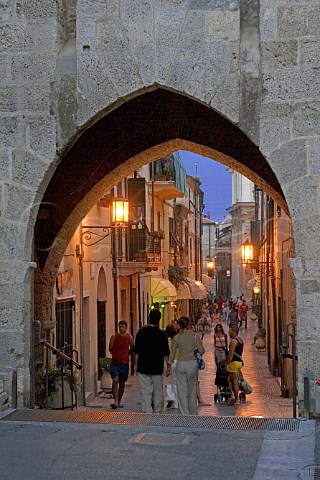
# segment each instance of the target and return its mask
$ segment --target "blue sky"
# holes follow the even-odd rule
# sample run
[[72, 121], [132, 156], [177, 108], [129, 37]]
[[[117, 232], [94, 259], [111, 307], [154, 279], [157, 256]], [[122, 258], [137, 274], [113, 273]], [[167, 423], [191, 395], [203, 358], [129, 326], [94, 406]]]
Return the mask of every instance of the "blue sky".
[[231, 175], [227, 171], [227, 167], [208, 158], [186, 151], [179, 151], [180, 158], [188, 174], [192, 176], [196, 176], [200, 177], [201, 183], [201, 189], [204, 191], [205, 215], [209, 210], [211, 219], [217, 221], [222, 221], [227, 213], [226, 208], [231, 207], [232, 195]]

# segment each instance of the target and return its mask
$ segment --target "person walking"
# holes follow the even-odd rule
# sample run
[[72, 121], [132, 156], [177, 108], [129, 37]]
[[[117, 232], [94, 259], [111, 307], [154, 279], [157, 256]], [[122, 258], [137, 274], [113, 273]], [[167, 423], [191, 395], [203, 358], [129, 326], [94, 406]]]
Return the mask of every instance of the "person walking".
[[221, 316], [222, 314], [222, 312], [224, 301], [220, 295], [217, 301], [217, 307], [220, 314]]
[[179, 321], [180, 331], [173, 339], [166, 375], [171, 374], [171, 366], [176, 356], [177, 350], [179, 354], [176, 367], [177, 391], [179, 410], [182, 415], [197, 415], [197, 392], [198, 370], [198, 364], [193, 351], [197, 348], [201, 354], [206, 353], [201, 340], [197, 334], [192, 330], [188, 330], [190, 322], [189, 317], [182, 316]]
[[221, 323], [221, 315], [218, 308], [216, 308], [211, 318], [212, 322], [212, 326], [215, 327], [216, 325]]
[[234, 326], [232, 325], [238, 326], [238, 311], [236, 311], [235, 306], [233, 306], [230, 311], [228, 315], [227, 323], [229, 327]]
[[112, 358], [110, 366], [110, 373], [112, 380], [112, 390], [114, 401], [110, 406], [113, 409], [124, 407], [121, 403], [125, 388], [125, 383], [128, 379], [129, 367], [129, 354], [133, 351], [134, 347], [133, 337], [127, 333], [127, 322], [123, 320], [118, 323], [119, 332], [111, 336], [109, 344], [109, 350], [112, 355]]
[[137, 370], [141, 393], [141, 398], [142, 412], [147, 413], [161, 413], [164, 405], [163, 383], [164, 359], [168, 365], [169, 348], [167, 334], [159, 328], [159, 324], [161, 317], [161, 312], [157, 309], [152, 309], [149, 314], [149, 324], [141, 328], [136, 335], [134, 351], [137, 356]]
[[244, 346], [243, 339], [238, 336], [239, 328], [233, 324], [229, 329], [230, 344], [229, 345], [229, 352], [227, 358], [226, 369], [229, 373], [228, 378], [228, 382], [231, 393], [231, 396], [227, 403], [232, 405], [233, 404], [239, 405], [239, 388], [238, 381], [241, 376], [242, 378], [242, 369], [241, 371], [243, 365], [242, 356]]
[[245, 325], [245, 328], [247, 328], [247, 313], [249, 308], [244, 299], [243, 298], [242, 303], [239, 308], [239, 325], [241, 328], [243, 321]]

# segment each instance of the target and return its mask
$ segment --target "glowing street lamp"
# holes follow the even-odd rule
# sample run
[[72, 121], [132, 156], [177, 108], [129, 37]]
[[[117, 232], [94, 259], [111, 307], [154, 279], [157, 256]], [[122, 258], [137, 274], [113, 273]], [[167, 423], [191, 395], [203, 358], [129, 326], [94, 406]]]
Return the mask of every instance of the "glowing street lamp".
[[215, 265], [214, 261], [211, 259], [210, 258], [207, 262], [207, 269], [208, 275], [209, 277], [213, 277], [213, 273]]
[[241, 254], [242, 262], [243, 266], [244, 266], [249, 263], [252, 263], [253, 259], [253, 244], [246, 240], [247, 241], [243, 243], [241, 247]]
[[208, 271], [210, 268], [210, 270], [214, 268], [214, 261], [212, 260], [208, 260], [207, 263], [207, 267]]
[[115, 198], [112, 202], [112, 226], [118, 227], [122, 227], [127, 226], [128, 222], [128, 201], [121, 197], [117, 197], [119, 198]]

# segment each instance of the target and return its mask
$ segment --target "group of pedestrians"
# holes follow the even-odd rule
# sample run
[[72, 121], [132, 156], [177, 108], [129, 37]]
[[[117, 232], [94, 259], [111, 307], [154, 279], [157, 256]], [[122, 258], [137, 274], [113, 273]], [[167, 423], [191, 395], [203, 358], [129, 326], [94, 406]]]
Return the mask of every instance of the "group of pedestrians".
[[247, 313], [249, 308], [243, 295], [234, 299], [231, 297], [228, 301], [224, 301], [221, 296], [210, 306], [211, 322], [213, 326], [222, 321], [226, 321], [228, 325], [236, 325], [240, 327], [243, 325], [247, 328]]
[[[123, 396], [125, 383], [128, 379], [129, 363], [129, 356], [131, 352], [135, 352], [135, 365], [139, 381], [141, 396], [141, 408], [143, 413], [160, 413], [164, 406], [164, 396], [163, 373], [167, 378], [174, 373], [176, 381], [176, 405], [182, 415], [197, 414], [198, 403], [203, 403], [200, 396], [198, 385], [199, 367], [193, 350], [197, 349], [201, 355], [205, 352], [201, 338], [194, 331], [188, 317], [181, 317], [178, 322], [179, 331], [174, 335], [169, 335], [159, 328], [161, 313], [158, 309], [152, 309], [149, 315], [149, 323], [137, 332], [134, 345], [132, 336], [126, 333], [127, 325], [125, 321], [119, 322], [119, 332], [111, 337], [109, 347], [112, 357], [110, 371], [113, 383], [112, 387], [114, 402], [109, 406], [113, 409], [122, 408], [121, 400]], [[169, 347], [168, 336], [170, 340], [171, 349]]]
[[[138, 331], [134, 342], [132, 336], [127, 333], [127, 321], [119, 321], [119, 332], [113, 335], [110, 340], [109, 347], [112, 357], [110, 369], [114, 402], [109, 406], [113, 409], [122, 408], [122, 399], [129, 371], [129, 355], [134, 352], [135, 356], [135, 366], [138, 376], [141, 395], [141, 408], [143, 413], [161, 413], [164, 407], [164, 393], [163, 376], [174, 378], [171, 382], [174, 407], [178, 407], [181, 415], [197, 415], [198, 404], [207, 404], [201, 400], [199, 385], [199, 367], [194, 352], [195, 348], [202, 356], [205, 352], [202, 340], [191, 323], [189, 317], [181, 316], [174, 328], [171, 324], [164, 332], [159, 327], [162, 312], [154, 308], [149, 314], [149, 323]], [[229, 327], [229, 332], [230, 341], [228, 346], [228, 339], [220, 320], [215, 326], [214, 335], [215, 356], [217, 363], [224, 359], [229, 373], [228, 380], [231, 392], [231, 397], [229, 403], [239, 403], [238, 377], [241, 373], [242, 363], [243, 340], [238, 336], [238, 325], [231, 323]]]

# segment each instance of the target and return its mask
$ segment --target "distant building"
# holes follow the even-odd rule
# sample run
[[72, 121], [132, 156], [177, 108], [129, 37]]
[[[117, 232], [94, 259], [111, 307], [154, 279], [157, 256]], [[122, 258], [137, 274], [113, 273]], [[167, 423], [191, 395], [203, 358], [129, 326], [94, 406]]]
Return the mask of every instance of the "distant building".
[[252, 295], [252, 287], [250, 281], [252, 278], [252, 273], [248, 270], [243, 268], [241, 258], [241, 245], [248, 239], [250, 239], [251, 227], [251, 223], [255, 217], [254, 184], [240, 173], [230, 170], [232, 177], [232, 205], [228, 210], [232, 218], [231, 252], [232, 250], [231, 269], [232, 273], [231, 278], [231, 295], [234, 297], [240, 297], [243, 293], [246, 299], [251, 299]]

